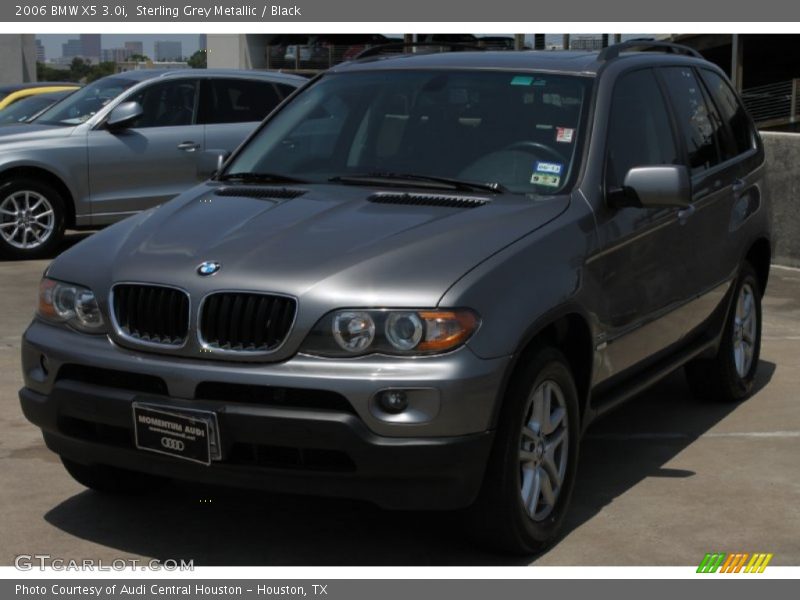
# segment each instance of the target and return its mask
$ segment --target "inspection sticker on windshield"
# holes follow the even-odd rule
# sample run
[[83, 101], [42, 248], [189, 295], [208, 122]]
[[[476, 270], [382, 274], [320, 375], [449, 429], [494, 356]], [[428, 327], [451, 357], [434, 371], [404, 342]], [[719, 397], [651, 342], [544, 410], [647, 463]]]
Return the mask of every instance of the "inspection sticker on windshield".
[[574, 133], [574, 129], [570, 128], [560, 127], [556, 127], [556, 142], [563, 143], [570, 143], [573, 141]]
[[561, 163], [537, 161], [530, 181], [533, 184], [551, 187], [559, 187], [563, 166]]
[[556, 175], [552, 175], [541, 173], [534, 173], [531, 178], [531, 183], [533, 184], [551, 187], [558, 187], [560, 183], [560, 177]]
[[545, 173], [560, 175], [562, 171], [563, 165], [560, 163], [537, 161], [535, 165], [534, 172]]

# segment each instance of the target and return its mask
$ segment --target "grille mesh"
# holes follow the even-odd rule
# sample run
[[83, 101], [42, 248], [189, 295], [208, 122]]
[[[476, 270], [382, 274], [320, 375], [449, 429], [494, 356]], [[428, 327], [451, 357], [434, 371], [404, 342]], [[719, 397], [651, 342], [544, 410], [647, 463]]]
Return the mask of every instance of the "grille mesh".
[[189, 299], [183, 291], [169, 287], [133, 284], [122, 284], [114, 287], [113, 298], [113, 308], [116, 322], [124, 334], [134, 339], [150, 343], [172, 346], [178, 346], [184, 344], [188, 332], [189, 314]]
[[201, 309], [200, 328], [200, 339], [210, 347], [229, 351], [248, 352], [269, 352], [281, 345], [290, 331], [296, 313], [296, 300], [287, 297], [263, 294], [231, 292], [222, 292], [209, 295], [205, 300]]

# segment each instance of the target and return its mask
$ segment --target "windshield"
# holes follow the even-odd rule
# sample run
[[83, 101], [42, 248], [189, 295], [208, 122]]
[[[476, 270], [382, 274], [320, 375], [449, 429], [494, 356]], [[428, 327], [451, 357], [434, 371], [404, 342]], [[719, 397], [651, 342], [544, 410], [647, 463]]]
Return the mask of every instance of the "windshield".
[[54, 95], [48, 94], [32, 96], [20, 100], [0, 111], [0, 124], [22, 123], [26, 121], [42, 110], [55, 103], [58, 98]]
[[88, 120], [108, 103], [124, 91], [138, 82], [134, 80], [117, 77], [107, 77], [96, 81], [75, 92], [63, 101], [58, 103], [34, 120], [39, 124], [68, 126], [82, 123]]
[[332, 180], [350, 184], [359, 177], [387, 180], [412, 175], [493, 184], [517, 193], [555, 194], [563, 189], [575, 167], [582, 118], [592, 79], [572, 76], [496, 71], [388, 70], [327, 75], [296, 98], [265, 125], [226, 169], [227, 174], [267, 173], [317, 183]]

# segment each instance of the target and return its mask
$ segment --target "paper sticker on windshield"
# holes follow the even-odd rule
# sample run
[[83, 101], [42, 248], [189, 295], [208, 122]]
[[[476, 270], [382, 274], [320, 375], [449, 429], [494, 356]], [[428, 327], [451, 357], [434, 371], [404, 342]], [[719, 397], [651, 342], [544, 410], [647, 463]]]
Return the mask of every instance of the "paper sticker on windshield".
[[529, 86], [533, 83], [534, 79], [532, 76], [526, 76], [518, 75], [513, 77], [511, 81], [511, 85]]
[[556, 127], [556, 142], [565, 143], [570, 143], [573, 141], [574, 133], [574, 129], [570, 128], [560, 127]]
[[535, 164], [534, 171], [537, 173], [561, 175], [563, 167], [561, 163], [538, 161]]
[[535, 172], [532, 176], [530, 182], [533, 184], [550, 187], [559, 187], [560, 181], [560, 176], [558, 175], [551, 174], [539, 172]]

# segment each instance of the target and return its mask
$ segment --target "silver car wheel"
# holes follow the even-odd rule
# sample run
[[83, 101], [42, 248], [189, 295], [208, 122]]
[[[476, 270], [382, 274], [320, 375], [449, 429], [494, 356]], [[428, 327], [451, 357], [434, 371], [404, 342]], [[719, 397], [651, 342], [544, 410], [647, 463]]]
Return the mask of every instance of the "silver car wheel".
[[38, 192], [30, 190], [20, 190], [9, 195], [0, 202], [0, 235], [5, 242], [15, 248], [27, 250], [39, 247], [49, 239], [55, 228], [55, 216], [53, 206], [47, 198]]
[[739, 293], [734, 317], [733, 334], [733, 356], [736, 370], [739, 377], [744, 378], [749, 374], [752, 366], [757, 334], [757, 316], [755, 292], [749, 283], [745, 283]]
[[542, 521], [552, 513], [562, 489], [568, 461], [568, 420], [565, 397], [562, 388], [553, 380], [546, 380], [534, 389], [527, 400], [521, 433], [519, 454], [521, 497], [528, 516], [535, 521]]

